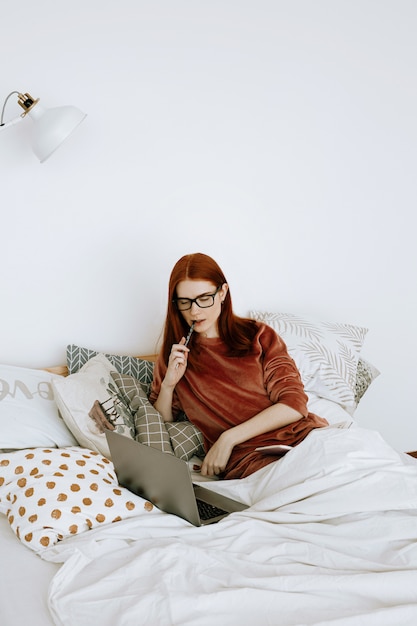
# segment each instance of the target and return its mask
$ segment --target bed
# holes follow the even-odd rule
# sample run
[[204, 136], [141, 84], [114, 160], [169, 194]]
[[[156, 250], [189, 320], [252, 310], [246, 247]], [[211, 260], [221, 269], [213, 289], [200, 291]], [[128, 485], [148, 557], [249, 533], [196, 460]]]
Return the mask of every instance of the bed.
[[[42, 370], [0, 365], [0, 544], [2, 580], [0, 587], [0, 623], [5, 626], [89, 626], [99, 617], [100, 626], [175, 625], [226, 625], [280, 624], [284, 626], [416, 626], [417, 612], [417, 460], [410, 454], [394, 450], [377, 432], [363, 428], [354, 420], [355, 408], [380, 372], [361, 355], [367, 330], [353, 325], [322, 322], [288, 314], [251, 311], [250, 316], [272, 325], [285, 341], [301, 372], [312, 411], [326, 418], [330, 426], [311, 432], [304, 441], [271, 464], [243, 480], [205, 480], [196, 471], [201, 458], [201, 439], [187, 420], [177, 431], [165, 431], [147, 398], [155, 356], [116, 355], [74, 345], [67, 346], [67, 364]], [[88, 413], [96, 401], [113, 417], [116, 430], [181, 458], [190, 465], [194, 480], [246, 504], [248, 508], [210, 526], [195, 527], [180, 518], [163, 512], [119, 485], [104, 438]]]

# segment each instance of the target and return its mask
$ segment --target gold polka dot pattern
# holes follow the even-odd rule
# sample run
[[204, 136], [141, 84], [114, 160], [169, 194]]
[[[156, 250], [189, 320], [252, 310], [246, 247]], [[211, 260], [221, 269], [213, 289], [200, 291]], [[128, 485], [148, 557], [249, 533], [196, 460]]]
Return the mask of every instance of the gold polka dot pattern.
[[40, 448], [0, 454], [0, 512], [4, 513], [17, 537], [26, 545], [35, 551], [39, 552], [63, 539], [103, 525], [119, 521], [138, 514], [143, 508], [143, 500], [119, 485], [111, 461], [96, 452], [79, 447], [63, 448]]

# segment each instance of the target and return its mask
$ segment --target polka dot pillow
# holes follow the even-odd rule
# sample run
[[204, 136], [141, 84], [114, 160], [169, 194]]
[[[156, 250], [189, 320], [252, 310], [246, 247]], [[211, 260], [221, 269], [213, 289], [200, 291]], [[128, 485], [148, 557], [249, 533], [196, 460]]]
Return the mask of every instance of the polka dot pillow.
[[36, 552], [40, 552], [50, 546], [67, 537], [84, 532], [90, 529], [131, 517], [144, 510], [143, 500], [118, 484], [112, 463], [100, 454], [83, 448], [72, 447], [63, 449], [51, 448], [38, 448], [0, 454], [0, 511], [6, 515], [13, 531], [24, 544]]

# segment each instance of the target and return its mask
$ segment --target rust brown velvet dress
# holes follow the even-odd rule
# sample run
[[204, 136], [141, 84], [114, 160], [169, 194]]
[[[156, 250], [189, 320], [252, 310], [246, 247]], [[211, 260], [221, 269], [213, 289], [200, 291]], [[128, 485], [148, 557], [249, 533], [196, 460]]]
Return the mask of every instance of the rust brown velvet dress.
[[[296, 422], [260, 435], [235, 446], [222, 477], [227, 479], [242, 478], [274, 461], [275, 457], [255, 452], [256, 447], [281, 443], [294, 446], [302, 441], [312, 429], [329, 425], [326, 420], [308, 412], [306, 396], [298, 370], [283, 341], [270, 326], [260, 323], [254, 341], [252, 354], [242, 357], [231, 357], [227, 355], [227, 348], [220, 338], [205, 338], [195, 333], [191, 347], [198, 350], [199, 371], [189, 367], [174, 390], [173, 409], [174, 416], [183, 411], [191, 422], [197, 426], [204, 435], [206, 451], [213, 445], [223, 431], [244, 422], [273, 404], [282, 403], [300, 412], [304, 416]], [[166, 366], [161, 356], [156, 363], [150, 398], [152, 404], [156, 401], [166, 370]]]

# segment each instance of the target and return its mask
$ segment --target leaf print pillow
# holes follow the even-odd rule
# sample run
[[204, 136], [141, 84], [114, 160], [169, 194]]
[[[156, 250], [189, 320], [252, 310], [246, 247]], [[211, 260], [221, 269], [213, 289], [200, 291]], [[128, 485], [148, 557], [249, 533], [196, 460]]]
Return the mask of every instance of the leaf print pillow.
[[313, 393], [320, 397], [336, 402], [352, 414], [357, 405], [355, 397], [356, 393], [356, 381], [359, 357], [368, 329], [348, 324], [332, 322], [322, 322], [293, 314], [252, 311], [249, 314], [251, 318], [270, 325], [284, 341], [290, 354], [298, 367], [304, 385], [305, 391]]

